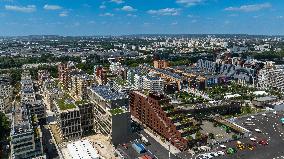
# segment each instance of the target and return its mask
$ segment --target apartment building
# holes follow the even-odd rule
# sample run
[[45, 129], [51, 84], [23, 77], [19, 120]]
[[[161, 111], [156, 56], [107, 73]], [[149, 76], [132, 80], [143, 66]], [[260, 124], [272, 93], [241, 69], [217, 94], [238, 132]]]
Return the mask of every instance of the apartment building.
[[41, 85], [42, 85], [45, 80], [50, 79], [50, 73], [46, 70], [39, 70], [38, 73], [38, 84]]
[[257, 86], [262, 89], [267, 89], [276, 88], [282, 91], [284, 90], [284, 65], [274, 65], [274, 63], [272, 62], [266, 62], [265, 67], [258, 72], [258, 76], [257, 80], [258, 80]]
[[17, 107], [14, 112], [13, 117], [11, 135], [11, 158], [16, 159], [29, 159], [44, 155], [43, 154], [42, 137], [42, 133], [36, 117], [31, 115], [28, 109], [24, 106], [20, 107]]
[[57, 128], [57, 132], [58, 132], [60, 137], [65, 141], [68, 141], [73, 139], [77, 139], [81, 138], [82, 134], [81, 119], [80, 113], [80, 109], [76, 106], [75, 102], [69, 95], [65, 94], [64, 95], [63, 97], [53, 101], [54, 103], [54, 111], [56, 115]]
[[79, 109], [81, 120], [82, 135], [86, 135], [94, 131], [94, 107], [93, 103], [92, 103], [87, 100], [84, 100], [80, 101], [76, 101], [75, 103]]
[[0, 78], [0, 112], [4, 112], [5, 110], [11, 106], [13, 91], [13, 86], [11, 85], [11, 81], [10, 77], [5, 75], [1, 75]]
[[183, 79], [181, 75], [180, 74], [171, 72], [169, 69], [159, 69], [154, 67], [147, 64], [144, 64], [139, 66], [140, 68], [141, 69], [148, 72], [148, 73], [150, 72], [155, 74], [159, 77], [163, 79], [165, 81], [169, 83], [171, 83], [175, 82], [177, 84], [178, 88], [178, 90], [182, 89], [182, 81]]
[[95, 78], [97, 83], [100, 84], [105, 84], [109, 81], [107, 81], [107, 77], [109, 73], [109, 70], [108, 69], [101, 66], [95, 66], [94, 68], [95, 74]]
[[63, 97], [64, 93], [63, 92], [59, 86], [59, 85], [58, 81], [57, 81], [50, 79], [45, 81], [44, 82], [42, 88], [43, 99], [47, 108], [47, 109], [52, 110], [54, 108], [54, 104], [53, 101]]
[[[149, 96], [137, 91], [133, 91], [135, 92], [130, 93], [130, 110], [132, 117], [139, 121], [143, 124], [150, 128], [157, 133], [168, 140], [169, 141], [175, 146], [180, 149], [183, 150], [187, 149], [188, 145], [188, 141], [187, 140], [181, 131], [178, 130], [178, 126], [181, 124], [176, 124], [169, 118], [168, 118], [166, 113], [163, 109], [163, 105], [168, 105], [169, 101], [164, 95], [160, 94], [154, 94], [150, 93]], [[190, 123], [186, 123], [187, 125]]]
[[89, 88], [88, 92], [90, 101], [94, 104], [95, 131], [103, 134], [107, 136], [114, 145], [117, 145], [128, 141], [130, 135], [131, 129], [130, 124], [131, 122], [130, 113], [128, 110], [128, 103], [129, 103], [127, 95], [121, 92], [111, 90], [108, 85], [104, 85], [100, 86], [94, 86]]
[[38, 97], [39, 98], [35, 100], [35, 101], [31, 103], [27, 103], [24, 105], [28, 108], [26, 109], [29, 109], [30, 113], [32, 116], [36, 116], [38, 119], [40, 124], [44, 124], [46, 119], [46, 109], [44, 104], [42, 100]]
[[109, 68], [112, 73], [115, 74], [119, 75], [121, 72], [122, 70], [123, 72], [124, 68], [121, 64], [120, 62], [111, 62], [110, 67]]
[[75, 98], [77, 100], [86, 100], [88, 98], [87, 91], [87, 87], [91, 86], [94, 82], [94, 78], [84, 73], [79, 73], [81, 74], [75, 74], [71, 75], [70, 82], [69, 93], [70, 91], [71, 96]]
[[154, 67], [160, 69], [164, 69], [168, 67], [169, 67], [169, 62], [165, 60], [155, 60], [154, 63]]
[[144, 76], [143, 79], [143, 89], [146, 90], [150, 91], [151, 92], [160, 92], [160, 93], [164, 91], [164, 80], [162, 78], [153, 76]]
[[5, 75], [1, 75], [0, 78], [0, 97], [7, 96], [11, 96], [13, 92], [13, 88], [11, 84], [11, 78], [9, 76]]

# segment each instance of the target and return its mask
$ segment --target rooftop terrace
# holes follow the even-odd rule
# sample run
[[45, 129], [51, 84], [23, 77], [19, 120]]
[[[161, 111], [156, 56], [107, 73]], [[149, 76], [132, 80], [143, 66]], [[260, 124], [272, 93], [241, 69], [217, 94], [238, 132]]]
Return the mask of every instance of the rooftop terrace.
[[58, 108], [59, 106], [60, 110], [65, 110], [72, 109], [76, 108], [75, 102], [73, 100], [69, 95], [65, 93], [63, 97], [63, 98], [57, 100]]
[[58, 99], [57, 101], [58, 107], [59, 105], [60, 110], [65, 110], [72, 109], [76, 108], [76, 105], [71, 101], [73, 100], [63, 99]]
[[115, 115], [123, 113], [125, 111], [121, 108], [114, 108], [116, 109], [111, 109], [110, 112], [112, 115]]

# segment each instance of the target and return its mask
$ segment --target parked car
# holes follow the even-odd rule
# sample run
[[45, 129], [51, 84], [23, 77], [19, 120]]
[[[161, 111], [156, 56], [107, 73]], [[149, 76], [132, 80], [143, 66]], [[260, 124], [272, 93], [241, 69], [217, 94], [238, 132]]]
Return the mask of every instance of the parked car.
[[258, 142], [260, 145], [265, 145], [263, 146], [268, 145], [268, 142], [265, 140], [261, 140]]

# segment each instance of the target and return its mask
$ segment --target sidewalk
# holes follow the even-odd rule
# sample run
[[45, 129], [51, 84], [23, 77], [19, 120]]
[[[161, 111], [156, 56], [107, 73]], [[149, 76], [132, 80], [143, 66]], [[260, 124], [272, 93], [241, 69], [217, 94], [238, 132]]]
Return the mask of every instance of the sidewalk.
[[166, 149], [168, 150], [169, 148], [169, 144], [170, 146], [170, 151], [172, 154], [176, 154], [182, 152], [179, 150], [174, 146], [167, 141], [164, 142], [161, 140], [159, 135], [155, 135], [146, 128], [144, 130], [147, 134], [153, 138]]

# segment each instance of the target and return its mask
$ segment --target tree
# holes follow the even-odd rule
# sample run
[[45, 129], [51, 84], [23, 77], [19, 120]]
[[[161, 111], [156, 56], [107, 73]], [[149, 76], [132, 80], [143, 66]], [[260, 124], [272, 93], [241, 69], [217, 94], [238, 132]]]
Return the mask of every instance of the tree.
[[202, 135], [200, 131], [197, 131], [196, 134], [195, 138], [198, 140], [201, 139]]
[[4, 113], [0, 112], [0, 135], [1, 133], [0, 137], [0, 141], [4, 141], [8, 138], [6, 137], [9, 137], [10, 131], [10, 122], [7, 117], [6, 117]]
[[233, 140], [237, 140], [238, 138], [239, 137], [235, 134], [233, 134], [232, 137]]
[[210, 139], [215, 139], [215, 135], [213, 133], [209, 133], [209, 135], [208, 135]]

